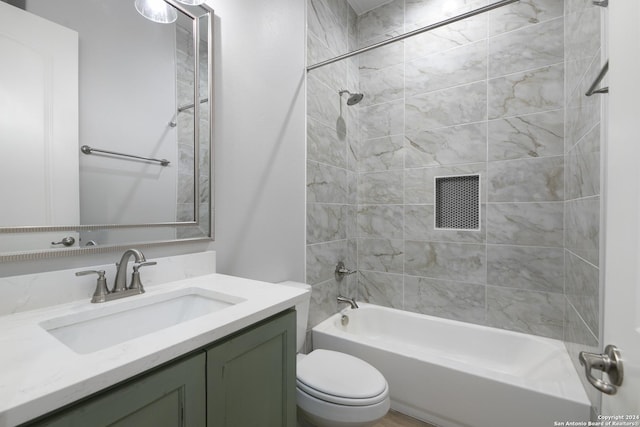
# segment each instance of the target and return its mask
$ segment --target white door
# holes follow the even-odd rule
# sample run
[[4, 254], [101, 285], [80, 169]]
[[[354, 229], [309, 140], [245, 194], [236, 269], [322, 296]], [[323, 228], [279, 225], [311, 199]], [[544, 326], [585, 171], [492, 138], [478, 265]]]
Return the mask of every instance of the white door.
[[[640, 2], [636, 0], [609, 0], [609, 57], [610, 61], [609, 80], [610, 92], [608, 96], [608, 149], [606, 163], [605, 198], [606, 224], [604, 314], [604, 345], [611, 344], [619, 348], [622, 356], [624, 372], [623, 382], [614, 396], [603, 395], [603, 415], [640, 415]], [[607, 375], [602, 378], [608, 380]]]
[[[0, 1], [0, 127], [0, 227], [32, 225], [74, 225], [79, 223], [78, 155], [78, 37], [76, 32]], [[31, 233], [25, 234], [0, 234], [0, 252], [48, 248], [51, 241], [70, 235], [77, 237], [74, 233], [63, 232], [52, 234]]]

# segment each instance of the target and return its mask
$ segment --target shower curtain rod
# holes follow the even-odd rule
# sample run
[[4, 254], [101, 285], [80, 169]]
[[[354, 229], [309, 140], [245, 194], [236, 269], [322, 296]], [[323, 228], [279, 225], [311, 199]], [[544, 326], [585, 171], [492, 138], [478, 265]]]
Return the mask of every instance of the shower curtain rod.
[[359, 54], [364, 53], [377, 48], [426, 32], [475, 16], [487, 12], [516, 2], [521, 0], [502, 0], [491, 4], [465, 13], [412, 31], [356, 50], [330, 59], [307, 67], [307, 72]]

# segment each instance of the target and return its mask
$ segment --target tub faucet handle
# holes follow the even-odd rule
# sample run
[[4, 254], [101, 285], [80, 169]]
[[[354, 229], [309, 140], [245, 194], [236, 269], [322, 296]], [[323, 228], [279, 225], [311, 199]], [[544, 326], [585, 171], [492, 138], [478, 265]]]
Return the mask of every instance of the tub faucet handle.
[[357, 272], [357, 270], [350, 270], [346, 268], [344, 262], [340, 261], [336, 266], [335, 272], [335, 276], [336, 280], [340, 282], [344, 277], [345, 276], [353, 274]]

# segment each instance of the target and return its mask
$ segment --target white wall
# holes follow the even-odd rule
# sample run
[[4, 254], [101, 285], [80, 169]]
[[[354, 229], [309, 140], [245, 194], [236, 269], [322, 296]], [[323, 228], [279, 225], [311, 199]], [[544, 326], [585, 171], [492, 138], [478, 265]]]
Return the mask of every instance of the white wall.
[[[217, 272], [274, 282], [287, 279], [304, 280], [305, 208], [305, 2], [298, 0], [209, 0], [210, 6], [215, 9], [215, 142], [215, 243], [210, 246], [203, 244], [184, 244], [146, 250], [147, 258], [202, 251], [211, 248], [217, 250]], [[4, 276], [78, 267], [115, 261], [119, 254], [112, 253], [83, 257], [66, 257], [38, 263], [6, 263], [0, 265], [0, 277]]]
[[215, 10], [215, 142], [215, 226], [218, 272], [269, 281], [291, 279], [304, 280], [305, 208], [305, 2], [298, 0], [209, 0], [208, 4]]
[[[175, 30], [173, 25], [156, 24], [139, 15], [130, 0], [113, 0], [106, 8], [102, 0], [56, 0], [29, 0], [26, 4], [28, 11], [77, 31], [80, 39], [79, 47], [80, 145], [151, 157], [170, 159], [171, 165], [167, 167], [119, 158], [80, 154], [80, 219], [82, 224], [161, 222], [175, 221], [176, 213], [175, 200], [178, 164], [177, 145], [177, 130], [168, 126], [175, 113], [176, 88], [175, 77]], [[157, 238], [171, 238], [173, 231], [167, 229], [156, 232]], [[109, 244], [104, 238], [99, 244]]]

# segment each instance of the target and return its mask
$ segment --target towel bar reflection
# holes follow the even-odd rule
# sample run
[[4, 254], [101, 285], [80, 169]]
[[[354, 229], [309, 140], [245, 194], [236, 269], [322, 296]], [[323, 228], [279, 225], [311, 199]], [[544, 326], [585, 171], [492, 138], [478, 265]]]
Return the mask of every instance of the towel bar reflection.
[[[177, 113], [176, 115], [180, 113], [195, 107], [195, 103], [191, 103], [191, 104], [182, 105], [177, 108]], [[169, 122], [169, 126], [172, 127], [176, 127], [177, 125], [177, 120], [173, 120]], [[200, 100], [200, 104], [207, 103], [209, 98], [205, 98]]]
[[[195, 107], [195, 103], [190, 103], [192, 104], [189, 104], [178, 107], [177, 111], [180, 112], [182, 112]], [[200, 100], [200, 104], [206, 103], [208, 102], [208, 98], [205, 98]]]
[[588, 97], [594, 94], [604, 94], [609, 92], [609, 88], [607, 87], [596, 89], [608, 71], [609, 62], [607, 61], [602, 68], [600, 72], [590, 87], [585, 94]]
[[168, 166], [170, 163], [170, 161], [163, 159], [157, 159], [128, 154], [111, 151], [93, 148], [87, 145], [83, 145], [81, 148], [82, 153], [86, 154], [101, 153], [118, 156], [137, 159], [145, 161], [154, 162], [160, 163], [163, 166]]

